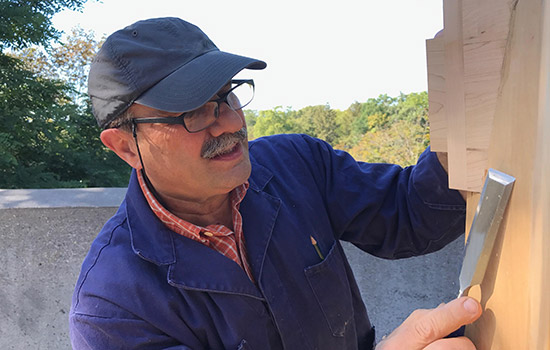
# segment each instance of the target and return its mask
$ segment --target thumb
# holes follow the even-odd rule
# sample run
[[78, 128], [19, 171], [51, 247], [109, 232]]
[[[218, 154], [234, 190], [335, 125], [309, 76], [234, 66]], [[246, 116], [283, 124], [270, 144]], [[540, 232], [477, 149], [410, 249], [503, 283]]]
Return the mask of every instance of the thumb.
[[448, 335], [462, 326], [474, 322], [481, 314], [481, 306], [475, 299], [468, 297], [463, 297], [454, 300], [440, 307], [433, 309], [426, 313], [408, 327], [407, 332], [414, 345], [412, 349], [421, 349], [433, 342]]
[[446, 304], [442, 304], [438, 308], [429, 310], [416, 310], [393, 332], [383, 341], [377, 349], [399, 349], [416, 350], [423, 349], [428, 345], [437, 340], [443, 338], [462, 326], [474, 322], [481, 314], [481, 306], [475, 299], [468, 297], [463, 297], [454, 300]]

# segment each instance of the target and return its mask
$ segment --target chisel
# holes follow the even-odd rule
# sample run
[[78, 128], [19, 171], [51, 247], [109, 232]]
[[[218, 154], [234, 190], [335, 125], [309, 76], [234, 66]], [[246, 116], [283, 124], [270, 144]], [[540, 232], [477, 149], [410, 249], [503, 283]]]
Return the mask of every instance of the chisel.
[[460, 286], [459, 297], [467, 295], [471, 286], [480, 284], [483, 280], [492, 251], [496, 236], [506, 208], [515, 179], [514, 177], [493, 169], [489, 169], [470, 230], [466, 246], [465, 254], [459, 278]]
[[[515, 179], [511, 176], [493, 169], [489, 169], [470, 230], [466, 246], [465, 254], [459, 278], [460, 285], [460, 289], [458, 297], [467, 296], [469, 291], [472, 286], [480, 284], [484, 277], [493, 248], [497, 233], [505, 211]], [[463, 326], [451, 334], [447, 338], [459, 337], [464, 335], [465, 330], [465, 326]]]

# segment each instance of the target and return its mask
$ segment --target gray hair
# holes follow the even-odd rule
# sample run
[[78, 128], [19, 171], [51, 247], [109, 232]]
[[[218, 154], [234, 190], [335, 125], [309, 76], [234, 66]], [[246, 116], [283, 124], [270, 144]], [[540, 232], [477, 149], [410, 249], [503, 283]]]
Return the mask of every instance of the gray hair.
[[110, 122], [107, 125], [105, 129], [107, 129], [118, 128], [124, 131], [131, 132], [132, 130], [132, 126], [131, 128], [132, 119], [136, 116], [129, 110], [131, 109], [127, 109], [121, 114], [116, 117]]

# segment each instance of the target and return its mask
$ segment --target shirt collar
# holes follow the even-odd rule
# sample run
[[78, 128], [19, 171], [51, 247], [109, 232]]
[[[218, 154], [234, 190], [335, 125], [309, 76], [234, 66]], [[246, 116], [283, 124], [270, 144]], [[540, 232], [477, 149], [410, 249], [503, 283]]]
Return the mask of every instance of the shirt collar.
[[[200, 232], [206, 230], [206, 228], [191, 223], [178, 217], [164, 207], [157, 199], [147, 185], [143, 175], [141, 171], [136, 171], [138, 182], [144, 196], [153, 212], [168, 228], [177, 233], [184, 236], [199, 242], [203, 242], [203, 238], [200, 236]], [[248, 180], [246, 182], [238, 186], [230, 192], [230, 198], [232, 210], [234, 211], [239, 209], [240, 204], [244, 198], [249, 187]]]

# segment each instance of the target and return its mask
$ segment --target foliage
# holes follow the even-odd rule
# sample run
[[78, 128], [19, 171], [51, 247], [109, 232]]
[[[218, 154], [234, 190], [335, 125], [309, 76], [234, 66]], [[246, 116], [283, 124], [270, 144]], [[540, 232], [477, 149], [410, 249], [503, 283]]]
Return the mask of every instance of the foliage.
[[88, 108], [82, 108], [70, 102], [67, 92], [71, 89], [60, 81], [44, 79], [22, 68], [20, 61], [4, 55], [0, 57], [0, 64], [6, 73], [0, 84], [0, 170], [0, 188], [39, 188], [105, 186], [123, 185], [126, 181], [128, 172], [125, 165], [112, 153], [106, 151], [98, 137], [99, 130]]
[[245, 122], [247, 126], [248, 134], [248, 138], [250, 139], [254, 139], [255, 137], [253, 133], [254, 133], [254, 127], [256, 123], [258, 115], [258, 112], [255, 110], [244, 110]]
[[79, 187], [108, 187], [127, 186], [129, 175], [129, 166], [124, 162], [113, 152], [107, 149], [102, 143], [99, 137], [101, 131], [91, 113], [89, 105], [87, 105], [85, 110], [80, 112], [71, 113], [62, 125], [63, 145], [63, 151], [59, 152], [58, 159], [60, 166], [57, 170], [61, 176], [61, 180], [67, 181], [68, 179], [78, 180]]
[[334, 146], [339, 149], [348, 150], [359, 141], [362, 135], [353, 128], [354, 122], [360, 115], [361, 111], [361, 103], [355, 101], [349, 108], [344, 111], [335, 110], [336, 115], [335, 120], [337, 126], [335, 131], [336, 135], [336, 139]]
[[429, 129], [427, 123], [427, 115], [428, 101], [426, 91], [421, 93], [401, 94], [396, 97], [381, 95], [377, 98], [370, 98], [365, 103], [355, 102], [346, 111], [334, 110], [327, 105], [309, 106], [295, 112], [288, 109], [284, 111], [279, 107], [273, 110], [256, 112], [246, 112], [250, 133], [257, 137], [282, 133], [305, 133], [325, 140], [337, 148], [346, 150], [358, 160], [373, 162], [383, 162], [399, 164], [404, 166], [414, 164], [419, 155], [429, 144]]
[[295, 119], [295, 112], [289, 109], [283, 111], [281, 106], [274, 108], [276, 109], [260, 111], [255, 121], [255, 124], [253, 128], [253, 133], [254, 137], [258, 137], [277, 134], [292, 133], [297, 130], [297, 125]]
[[374, 128], [384, 128], [388, 120], [388, 116], [394, 114], [396, 99], [385, 95], [381, 95], [377, 98], [369, 98], [366, 102], [361, 104], [358, 117], [353, 122], [353, 130], [358, 134], [362, 135], [367, 132], [370, 131]]
[[86, 91], [87, 81], [87, 76], [90, 63], [98, 50], [101, 46], [103, 41], [96, 40], [93, 32], [88, 32], [79, 27], [72, 29], [71, 33], [60, 43], [52, 45], [46, 50], [42, 48], [34, 46], [17, 51], [13, 56], [20, 59], [25, 63], [25, 67], [45, 79], [63, 80], [75, 89], [71, 96], [77, 101], [81, 101]]
[[400, 120], [390, 125], [387, 129], [379, 130], [365, 134], [358, 144], [352, 148], [349, 152], [357, 159], [369, 162], [380, 162], [398, 164], [404, 166], [412, 165], [416, 163], [417, 158], [428, 145], [428, 131], [420, 125], [412, 123], [406, 120]]
[[[3, 0], [0, 4], [0, 188], [31, 188], [109, 186], [125, 186], [129, 175], [129, 167], [114, 154], [104, 147], [99, 138], [100, 130], [91, 113], [88, 99], [84, 94], [89, 63], [101, 44], [92, 33], [76, 28], [61, 40], [61, 33], [51, 26], [51, 17], [63, 8], [80, 9], [87, 0]], [[306, 133], [325, 140], [337, 148], [346, 150], [358, 160], [373, 162], [388, 162], [403, 165], [413, 164], [418, 156], [429, 143], [429, 129], [427, 121], [427, 92], [389, 96], [384, 94], [361, 103], [357, 101], [344, 111], [332, 109], [329, 105], [309, 106], [297, 111], [280, 107], [260, 111], [244, 110], [250, 138], [282, 133]]]
[[126, 184], [129, 168], [113, 154], [107, 151], [98, 138], [100, 131], [91, 115], [86, 99], [81, 98], [88, 62], [97, 49], [97, 42], [90, 40], [90, 34], [77, 29], [67, 41], [56, 46], [49, 44], [59, 39], [60, 33], [51, 26], [51, 16], [63, 8], [80, 9], [85, 0], [51, 0], [47, 1], [4, 1], [0, 3], [0, 121], [0, 188], [32, 188], [110, 186], [120, 186]]
[[0, 2], [0, 50], [4, 50], [5, 48], [20, 49], [28, 47], [32, 45], [40, 45], [47, 46], [53, 40], [59, 39], [61, 32], [57, 31], [52, 25], [51, 20], [52, 16], [64, 9], [81, 10], [86, 0], [4, 0]]
[[51, 184], [55, 175], [45, 169], [46, 165], [43, 159], [49, 158], [49, 148], [56, 142], [54, 116], [62, 113], [64, 106], [57, 102], [64, 98], [64, 86], [58, 82], [37, 79], [32, 73], [23, 69], [19, 61], [5, 55], [0, 55], [0, 64], [3, 73], [0, 85], [0, 113], [2, 117], [0, 121], [0, 187], [20, 187], [25, 183], [32, 183], [41, 182]]
[[336, 130], [337, 126], [336, 121], [336, 112], [327, 105], [323, 106], [309, 106], [298, 111], [297, 116], [296, 123], [298, 127], [298, 132], [308, 134], [315, 137], [320, 138], [332, 144], [337, 140]]

